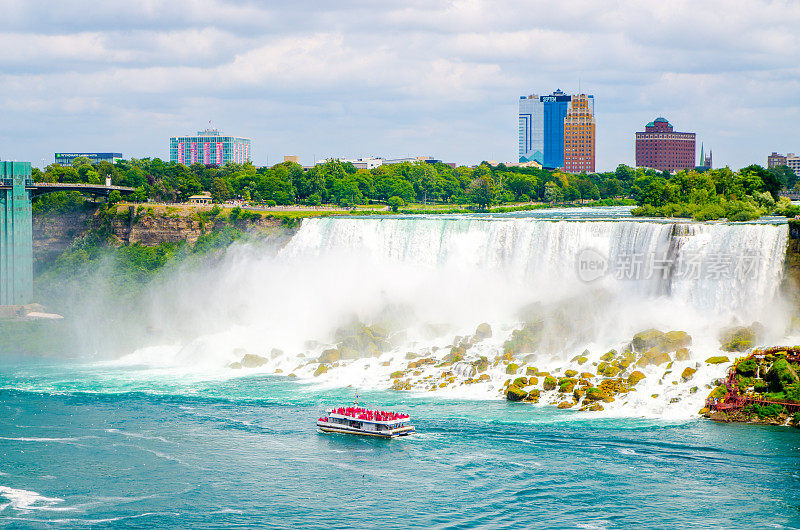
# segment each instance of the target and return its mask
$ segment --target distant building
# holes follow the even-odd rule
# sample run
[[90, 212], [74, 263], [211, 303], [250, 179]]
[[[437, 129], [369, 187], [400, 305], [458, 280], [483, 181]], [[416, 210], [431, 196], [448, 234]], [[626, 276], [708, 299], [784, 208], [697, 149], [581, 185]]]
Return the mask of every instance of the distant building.
[[570, 172], [594, 171], [595, 163], [595, 140], [594, 95], [567, 95], [559, 89], [549, 95], [539, 95], [533, 94], [519, 97], [519, 163], [536, 162], [547, 168], [563, 168]]
[[793, 153], [789, 153], [785, 156], [774, 152], [768, 156], [768, 163], [767, 165], [770, 169], [778, 166], [785, 165], [792, 169], [797, 176], [800, 177], [800, 156], [796, 155]]
[[75, 158], [82, 157], [88, 158], [91, 163], [98, 163], [102, 161], [106, 161], [113, 164], [122, 159], [123, 157], [122, 153], [98, 152], [84, 153], [86, 152], [71, 152], [67, 153], [55, 153], [54, 158], [55, 164], [63, 166], [71, 166]]
[[[502, 162], [506, 167], [510, 167], [531, 168], [542, 169], [542, 165], [538, 162], [533, 160], [526, 162]], [[490, 160], [486, 162], [491, 166], [495, 167], [499, 166], [502, 163], [494, 160]]]
[[170, 161], [188, 165], [196, 163], [221, 166], [229, 162], [241, 164], [251, 160], [251, 140], [247, 138], [227, 136], [223, 136], [219, 130], [210, 128], [203, 131], [198, 131], [196, 136], [170, 137]]
[[211, 204], [212, 200], [211, 194], [208, 192], [204, 192], [198, 195], [194, 195], [189, 197], [188, 202], [191, 204]]
[[645, 126], [645, 131], [636, 133], [636, 166], [650, 168], [662, 171], [674, 172], [695, 167], [696, 139], [695, 133], [683, 132], [677, 132], [673, 130], [673, 126], [664, 117], [659, 117]]
[[[336, 160], [343, 163], [350, 163], [358, 169], [373, 169], [383, 165], [389, 165], [403, 163], [413, 163], [418, 162], [431, 163], [444, 163], [440, 160], [429, 156], [417, 156], [415, 157], [407, 157], [390, 159], [386, 159], [379, 157], [367, 157], [355, 159], [351, 159], [341, 158], [342, 159], [332, 158], [322, 159], [317, 161], [316, 165], [322, 164]], [[455, 163], [445, 163], [451, 167], [455, 167]]]
[[571, 173], [590, 172], [595, 172], [595, 129], [594, 106], [594, 96], [583, 94], [572, 96], [564, 123], [564, 170]]
[[703, 144], [701, 142], [701, 149], [699, 162], [700, 162], [696, 169], [701, 170], [707, 170], [712, 169], [713, 164], [712, 161], [712, 152], [710, 149], [707, 155], [705, 153]]
[[299, 164], [299, 156], [295, 155], [284, 155], [283, 159], [284, 163], [289, 162], [295, 163]]
[[786, 164], [789, 168], [793, 170], [798, 177], [800, 177], [800, 156], [798, 156], [793, 153], [788, 153], [786, 159]]
[[767, 159], [767, 168], [770, 169], [783, 165], [787, 165], [787, 157], [776, 152], [772, 152]]
[[535, 95], [521, 96], [519, 102], [519, 162], [528, 162], [534, 160], [546, 167], [553, 168], [564, 167], [564, 123], [572, 97], [557, 89], [550, 95]]

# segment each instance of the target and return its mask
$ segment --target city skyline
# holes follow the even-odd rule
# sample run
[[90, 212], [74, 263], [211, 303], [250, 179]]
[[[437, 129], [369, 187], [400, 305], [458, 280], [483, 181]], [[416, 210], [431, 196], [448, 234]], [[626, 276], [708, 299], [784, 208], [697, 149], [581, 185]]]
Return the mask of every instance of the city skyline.
[[45, 2], [36, 6], [8, 0], [1, 39], [13, 52], [0, 58], [4, 127], [0, 141], [0, 158], [32, 161], [36, 165], [62, 150], [123, 151], [127, 157], [157, 156], [169, 160], [165, 138], [195, 130], [210, 119], [221, 128], [253, 139], [255, 164], [275, 163], [286, 153], [298, 153], [304, 162], [333, 155], [352, 158], [377, 154], [391, 158], [421, 152], [466, 164], [489, 160], [514, 160], [514, 99], [534, 87], [559, 87], [566, 93], [590, 92], [598, 99], [597, 171], [612, 170], [618, 163], [635, 164], [631, 133], [653, 116], [664, 115], [696, 132], [715, 149], [717, 164], [736, 168], [763, 161], [769, 152], [798, 152], [792, 124], [800, 117], [800, 105], [792, 98], [800, 89], [798, 77], [800, 5], [784, 2], [724, 2], [656, 4], [626, 1], [611, 7], [581, 0], [521, 6], [512, 2], [455, 1], [447, 4], [417, 1], [402, 7], [347, 2], [304, 6], [197, 0], [192, 10], [173, 4]]

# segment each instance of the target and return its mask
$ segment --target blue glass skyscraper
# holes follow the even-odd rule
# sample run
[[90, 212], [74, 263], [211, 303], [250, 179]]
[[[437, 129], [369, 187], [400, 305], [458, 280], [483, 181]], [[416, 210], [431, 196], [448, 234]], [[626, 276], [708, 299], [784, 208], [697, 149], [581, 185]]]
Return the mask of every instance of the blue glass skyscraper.
[[555, 168], [564, 167], [564, 121], [572, 97], [557, 89], [550, 95], [545, 96], [531, 95], [520, 97], [519, 108], [519, 162], [526, 162], [534, 160], [546, 167]]

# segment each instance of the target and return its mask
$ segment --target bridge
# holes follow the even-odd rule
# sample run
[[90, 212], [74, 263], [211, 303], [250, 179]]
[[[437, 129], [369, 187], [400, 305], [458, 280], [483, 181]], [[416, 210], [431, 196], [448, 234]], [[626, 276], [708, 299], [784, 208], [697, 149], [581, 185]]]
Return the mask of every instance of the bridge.
[[108, 197], [111, 192], [117, 191], [124, 195], [132, 194], [135, 189], [119, 186], [70, 183], [35, 183], [31, 177], [31, 162], [0, 162], [0, 305], [23, 305], [32, 302], [33, 259], [32, 254], [32, 198], [47, 193], [66, 191], [76, 191], [86, 194]]

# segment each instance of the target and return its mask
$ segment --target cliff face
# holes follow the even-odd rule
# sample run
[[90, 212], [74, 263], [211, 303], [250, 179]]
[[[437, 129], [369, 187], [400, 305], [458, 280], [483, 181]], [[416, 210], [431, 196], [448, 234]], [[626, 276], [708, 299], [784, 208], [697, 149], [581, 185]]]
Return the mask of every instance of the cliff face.
[[75, 240], [91, 228], [92, 220], [96, 215], [98, 207], [88, 207], [83, 209], [65, 213], [34, 214], [32, 219], [33, 229], [33, 251], [34, 265], [53, 260], [59, 255]]
[[82, 210], [66, 213], [53, 213], [34, 215], [33, 222], [33, 246], [34, 262], [37, 266], [55, 259], [77, 238], [94, 229], [106, 229], [122, 244], [140, 244], [146, 246], [154, 246], [162, 242], [185, 242], [193, 243], [203, 234], [229, 224], [233, 224], [240, 229], [250, 231], [269, 231], [284, 230], [284, 225], [279, 218], [266, 218], [242, 220], [232, 223], [224, 219], [214, 219], [203, 222], [194, 215], [162, 214], [136, 216], [134, 210], [127, 211], [121, 208], [115, 215], [102, 218], [98, 207], [91, 207]]

